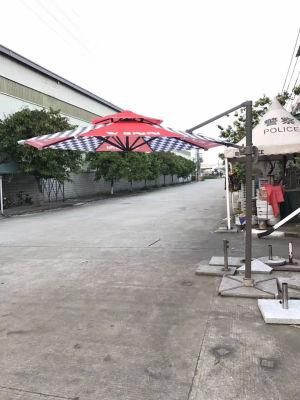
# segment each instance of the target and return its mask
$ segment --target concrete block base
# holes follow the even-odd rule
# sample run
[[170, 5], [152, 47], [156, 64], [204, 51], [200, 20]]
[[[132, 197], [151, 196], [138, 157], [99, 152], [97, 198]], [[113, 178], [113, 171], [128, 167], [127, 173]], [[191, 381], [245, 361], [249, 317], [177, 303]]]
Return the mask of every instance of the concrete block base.
[[273, 268], [273, 267], [277, 267], [282, 266], [286, 264], [286, 260], [284, 258], [277, 256], [273, 256], [271, 260], [270, 260], [268, 256], [264, 256], [266, 257], [261, 257], [257, 259], [264, 263]]
[[206, 264], [198, 264], [196, 271], [196, 275], [202, 275], [215, 276], [234, 275], [236, 271], [236, 267], [229, 267], [229, 271], [224, 271], [223, 266], [214, 266]]
[[267, 275], [265, 275], [258, 277], [260, 278], [255, 277], [255, 282], [253, 287], [244, 286], [243, 276], [224, 276], [221, 282], [219, 289], [219, 293], [221, 296], [234, 297], [258, 298], [273, 299], [277, 298], [278, 294], [277, 282], [276, 278], [271, 278]]
[[238, 229], [236, 228], [232, 228], [229, 230], [228, 231], [227, 227], [220, 227], [215, 231], [213, 232], [218, 233], [237, 233], [238, 231]]
[[293, 264], [287, 264], [280, 266], [274, 266], [272, 267], [274, 271], [285, 271], [296, 272], [300, 272], [300, 267], [299, 262], [295, 260], [295, 263]]
[[282, 305], [280, 300], [274, 300], [258, 299], [258, 306], [266, 323], [277, 324], [300, 324], [300, 300], [288, 300], [288, 309], [283, 309]]
[[[242, 259], [242, 257], [228, 257], [228, 265], [234, 267], [239, 267], [243, 264]], [[224, 257], [214, 256], [213, 256], [209, 262], [209, 265], [218, 266], [224, 266]]]
[[[272, 268], [258, 259], [255, 259], [251, 261], [251, 269], [252, 273], [263, 274], [267, 274], [272, 272]], [[245, 265], [244, 263], [237, 271], [239, 273], [245, 273]]]

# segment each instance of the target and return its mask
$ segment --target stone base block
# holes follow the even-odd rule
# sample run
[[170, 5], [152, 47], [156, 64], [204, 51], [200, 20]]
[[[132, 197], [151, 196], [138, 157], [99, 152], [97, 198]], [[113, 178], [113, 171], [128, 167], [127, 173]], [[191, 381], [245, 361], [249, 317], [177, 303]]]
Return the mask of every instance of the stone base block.
[[198, 264], [196, 271], [196, 275], [200, 275], [219, 276], [230, 275], [234, 275], [236, 271], [236, 267], [229, 267], [229, 271], [224, 271], [223, 266], [216, 266], [205, 264]]
[[282, 266], [286, 264], [286, 259], [278, 256], [273, 256], [271, 260], [270, 260], [268, 256], [264, 256], [266, 257], [261, 257], [257, 259], [264, 263], [273, 268], [276, 267]]
[[283, 309], [282, 304], [280, 300], [274, 300], [258, 299], [258, 306], [264, 319], [265, 323], [278, 324], [300, 324], [300, 300], [288, 300], [288, 309]]
[[[228, 257], [228, 265], [231, 266], [235, 267], [239, 267], [243, 264], [242, 259], [242, 257]], [[209, 262], [209, 265], [220, 266], [224, 266], [224, 257], [214, 256], [213, 256]]]
[[219, 289], [219, 294], [223, 296], [232, 297], [260, 298], [274, 299], [278, 297], [278, 291], [277, 282], [276, 278], [271, 278], [267, 275], [261, 275], [258, 279], [255, 275], [255, 282], [253, 287], [244, 286], [243, 276], [236, 276], [224, 276], [221, 282]]

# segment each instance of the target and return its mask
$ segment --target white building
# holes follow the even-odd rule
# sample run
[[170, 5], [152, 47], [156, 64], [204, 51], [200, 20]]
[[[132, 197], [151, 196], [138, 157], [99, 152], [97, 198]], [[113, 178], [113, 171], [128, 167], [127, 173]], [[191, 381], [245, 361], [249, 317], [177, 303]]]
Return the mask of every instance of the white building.
[[13, 113], [25, 107], [32, 108], [51, 108], [61, 110], [61, 114], [67, 117], [72, 124], [80, 125], [90, 123], [93, 118], [97, 116], [103, 116], [121, 111], [121, 108], [80, 87], [5, 47], [0, 45], [0, 118]]

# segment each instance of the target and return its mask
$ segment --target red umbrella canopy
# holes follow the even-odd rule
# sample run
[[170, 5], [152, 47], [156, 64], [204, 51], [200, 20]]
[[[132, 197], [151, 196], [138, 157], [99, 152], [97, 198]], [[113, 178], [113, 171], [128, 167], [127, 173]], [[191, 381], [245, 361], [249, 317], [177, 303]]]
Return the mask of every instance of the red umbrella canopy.
[[143, 153], [189, 150], [196, 148], [208, 149], [225, 143], [217, 140], [208, 138], [202, 135], [188, 133], [174, 130], [170, 128], [166, 128], [161, 125], [162, 120], [147, 117], [129, 111], [125, 111], [115, 114], [94, 119], [92, 124], [85, 127], [80, 127], [72, 130], [46, 135], [34, 137], [18, 143], [29, 145], [38, 149], [49, 149], [74, 150], [88, 152], [112, 152], [116, 151], [129, 152], [145, 152]]

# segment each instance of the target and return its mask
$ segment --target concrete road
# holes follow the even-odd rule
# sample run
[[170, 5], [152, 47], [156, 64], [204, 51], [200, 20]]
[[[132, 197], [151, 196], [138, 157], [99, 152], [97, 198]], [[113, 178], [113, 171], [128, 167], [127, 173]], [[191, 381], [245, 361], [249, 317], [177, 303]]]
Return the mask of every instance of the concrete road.
[[209, 305], [215, 290], [215, 281], [210, 279], [200, 281], [195, 274], [195, 264], [212, 252], [216, 244], [209, 240], [211, 232], [218, 224], [223, 212], [224, 201], [223, 182], [219, 180], [167, 188], [143, 194], [107, 200], [71, 209], [0, 220], [0, 318], [0, 346], [1, 358], [0, 399], [34, 399], [41, 397], [84, 400], [143, 399], [187, 399], [194, 375], [199, 349], [209, 314]]
[[[255, 300], [223, 298], [215, 296], [220, 278], [195, 276], [197, 262], [222, 254], [222, 236], [213, 233], [225, 212], [223, 180], [214, 180], [163, 189], [138, 195], [112, 199], [64, 210], [0, 220], [0, 400], [70, 399], [91, 400], [292, 400], [300, 398], [299, 370], [300, 348], [299, 328], [285, 326], [267, 326], [261, 318]], [[243, 255], [243, 235], [234, 234], [229, 236], [231, 255]], [[254, 255], [266, 255], [268, 241], [255, 241]], [[283, 255], [287, 252], [287, 240], [276, 241], [276, 251]], [[295, 253], [300, 256], [297, 246]]]

